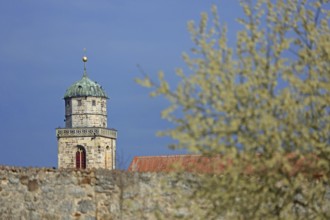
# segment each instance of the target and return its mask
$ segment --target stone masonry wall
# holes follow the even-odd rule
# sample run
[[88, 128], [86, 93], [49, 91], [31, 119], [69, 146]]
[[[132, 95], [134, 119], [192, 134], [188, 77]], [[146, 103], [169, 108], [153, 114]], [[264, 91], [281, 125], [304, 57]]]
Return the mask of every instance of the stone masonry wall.
[[178, 201], [178, 197], [175, 193], [165, 190], [166, 188], [177, 189], [181, 192], [189, 192], [190, 185], [181, 184], [168, 174], [142, 173], [133, 173], [114, 171], [99, 169], [80, 171], [80, 170], [33, 168], [0, 167], [0, 219], [31, 219], [60, 220], [83, 219], [89, 220], [96, 219], [157, 219], [161, 216], [168, 219], [184, 216], [188, 214], [188, 210], [175, 208], [175, 201]]
[[97, 137], [93, 138], [89, 137], [63, 137], [58, 140], [58, 166], [61, 168], [76, 168], [76, 156], [77, 146], [81, 146], [85, 148], [86, 152], [86, 160], [87, 168], [98, 168], [115, 169], [116, 140], [114, 139], [102, 137]]
[[[65, 99], [65, 110], [66, 126], [67, 128], [74, 127], [107, 127], [107, 109], [106, 98], [98, 97], [77, 97], [75, 98], [69, 98]], [[92, 103], [95, 102], [95, 105]]]

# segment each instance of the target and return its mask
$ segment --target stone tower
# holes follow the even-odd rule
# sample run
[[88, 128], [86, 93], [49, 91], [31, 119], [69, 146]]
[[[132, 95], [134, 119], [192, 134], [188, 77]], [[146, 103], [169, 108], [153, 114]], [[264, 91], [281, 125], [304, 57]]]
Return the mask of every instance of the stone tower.
[[115, 169], [116, 147], [117, 130], [107, 128], [107, 101], [108, 97], [101, 86], [88, 78], [86, 68], [87, 57], [83, 56], [84, 67], [84, 71], [82, 79], [76, 82], [67, 89], [64, 96], [65, 106], [65, 128], [57, 128], [56, 133], [58, 141], [58, 168], [75, 168], [79, 169], [96, 168]]

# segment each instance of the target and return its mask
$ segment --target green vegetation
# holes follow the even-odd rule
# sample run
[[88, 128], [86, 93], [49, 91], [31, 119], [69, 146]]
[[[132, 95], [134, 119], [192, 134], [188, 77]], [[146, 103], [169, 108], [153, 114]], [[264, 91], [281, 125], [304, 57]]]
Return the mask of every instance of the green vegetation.
[[162, 117], [174, 124], [173, 129], [160, 132], [160, 135], [168, 136], [177, 141], [171, 147], [175, 149], [187, 149], [191, 152], [211, 157], [220, 154], [227, 165], [220, 175], [201, 175], [201, 181], [193, 195], [194, 199], [202, 200], [205, 207], [193, 207], [192, 217], [199, 219], [217, 219], [222, 216], [232, 219], [330, 219], [330, 201], [326, 194], [329, 184], [330, 152], [330, 56], [329, 1], [325, 0], [264, 0], [252, 1], [242, 0], [241, 5], [246, 16], [237, 20], [244, 27], [237, 33], [236, 46], [230, 47], [226, 39], [227, 27], [219, 22], [217, 8], [213, 7], [211, 16], [203, 13], [199, 25], [189, 21], [189, 28], [195, 47], [190, 54], [183, 54], [184, 59], [190, 70], [187, 74], [179, 68], [176, 72], [180, 79], [179, 85], [172, 89], [162, 73], [160, 73], [157, 83], [148, 77], [136, 80], [142, 85], [152, 89], [151, 96], [164, 96], [170, 103], [169, 107], [162, 112]]

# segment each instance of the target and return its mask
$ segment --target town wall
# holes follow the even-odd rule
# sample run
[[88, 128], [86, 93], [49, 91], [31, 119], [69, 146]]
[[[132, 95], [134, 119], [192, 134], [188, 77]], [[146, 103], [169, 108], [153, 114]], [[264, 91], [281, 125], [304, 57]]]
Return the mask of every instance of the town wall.
[[[181, 182], [171, 174], [153, 173], [138, 173], [100, 169], [85, 170], [40, 168], [21, 168], [0, 166], [0, 219], [30, 219], [60, 220], [83, 219], [89, 220], [98, 219], [163, 219], [172, 219], [187, 216], [189, 213], [189, 204], [184, 205], [180, 208], [176, 208], [176, 202], [180, 201], [176, 190], [180, 190], [180, 195], [190, 193], [191, 186], [189, 185], [189, 181]], [[190, 178], [187, 173], [185, 179]]]

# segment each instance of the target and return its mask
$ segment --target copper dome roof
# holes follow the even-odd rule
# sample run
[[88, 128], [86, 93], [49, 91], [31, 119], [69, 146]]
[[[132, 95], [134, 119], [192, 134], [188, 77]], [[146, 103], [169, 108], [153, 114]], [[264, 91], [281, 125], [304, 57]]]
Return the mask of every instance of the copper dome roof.
[[81, 97], [91, 96], [94, 97], [101, 97], [108, 98], [107, 94], [99, 84], [93, 81], [86, 76], [88, 75], [84, 73], [84, 74], [81, 80], [78, 81], [71, 85], [66, 91], [64, 98]]

